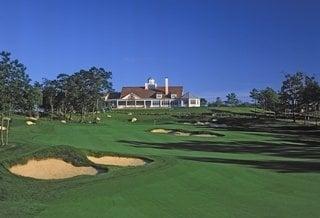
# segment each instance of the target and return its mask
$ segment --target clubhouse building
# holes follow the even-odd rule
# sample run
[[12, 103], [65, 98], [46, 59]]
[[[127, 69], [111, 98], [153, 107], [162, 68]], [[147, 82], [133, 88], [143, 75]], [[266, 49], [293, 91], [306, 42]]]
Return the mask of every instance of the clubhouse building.
[[161, 108], [184, 107], [200, 107], [200, 98], [197, 97], [188, 92], [184, 93], [183, 86], [169, 86], [169, 82], [168, 78], [165, 78], [165, 86], [158, 86], [153, 78], [149, 78], [144, 86], [128, 87], [123, 87], [121, 92], [115, 92], [107, 93], [104, 99], [106, 101], [107, 105], [113, 108], [123, 109], [124, 108]]

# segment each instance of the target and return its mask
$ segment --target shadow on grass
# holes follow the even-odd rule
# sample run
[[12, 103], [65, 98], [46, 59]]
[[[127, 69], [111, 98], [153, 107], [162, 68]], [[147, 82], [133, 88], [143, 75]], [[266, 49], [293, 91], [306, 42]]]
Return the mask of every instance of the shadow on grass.
[[181, 159], [188, 160], [190, 160], [200, 162], [214, 163], [223, 164], [232, 164], [237, 165], [248, 166], [260, 169], [265, 169], [275, 171], [281, 173], [319, 173], [320, 171], [320, 162], [297, 161], [270, 160], [268, 161], [249, 160], [231, 159], [216, 158], [204, 157], [181, 157]]
[[278, 172], [315, 172], [320, 173], [320, 150], [319, 142], [311, 141], [306, 142], [304, 141], [291, 141], [297, 144], [284, 143], [262, 142], [247, 141], [245, 142], [223, 142], [201, 141], [189, 141], [169, 143], [158, 143], [150, 142], [130, 141], [122, 140], [118, 142], [129, 144], [134, 147], [141, 148], [170, 149], [190, 151], [216, 152], [234, 154], [258, 154], [276, 157], [280, 157], [302, 159], [310, 159], [310, 161], [300, 160], [293, 161], [291, 160], [272, 160], [266, 161], [231, 159], [225, 159], [202, 157], [181, 157], [185, 159], [202, 162], [233, 164], [249, 166], [262, 169], [269, 169]]
[[[300, 136], [309, 137], [320, 138], [320, 126], [310, 126], [298, 124], [299, 123], [281, 121], [273, 119], [251, 118], [231, 118], [221, 118], [215, 123], [206, 128], [211, 129], [225, 131], [239, 131], [264, 132], [273, 133], [286, 134], [294, 136], [296, 135]], [[216, 125], [218, 126], [223, 124], [226, 127], [218, 128], [214, 126]]]
[[306, 142], [300, 142], [296, 141], [294, 142], [299, 144], [280, 143], [266, 142], [256, 142], [252, 141], [242, 142], [223, 142], [201, 141], [187, 141], [181, 142], [161, 143], [149, 142], [133, 141], [121, 140], [120, 143], [125, 143], [135, 147], [142, 148], [170, 149], [193, 151], [216, 152], [224, 153], [241, 154], [241, 153], [258, 154], [281, 157], [292, 158], [320, 159], [320, 147], [319, 142], [310, 141]]

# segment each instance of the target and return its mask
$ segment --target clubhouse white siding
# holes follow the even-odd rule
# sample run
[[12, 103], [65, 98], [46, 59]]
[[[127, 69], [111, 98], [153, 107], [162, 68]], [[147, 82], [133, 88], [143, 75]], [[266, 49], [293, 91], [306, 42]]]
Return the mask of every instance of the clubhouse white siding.
[[109, 93], [105, 96], [105, 100], [108, 106], [115, 108], [121, 109], [126, 108], [161, 108], [184, 107], [200, 107], [200, 98], [188, 93], [183, 94], [183, 86], [169, 86], [168, 78], [165, 79], [165, 86], [161, 87], [157, 86], [155, 80], [150, 77], [143, 87], [123, 87], [121, 92], [117, 92]]

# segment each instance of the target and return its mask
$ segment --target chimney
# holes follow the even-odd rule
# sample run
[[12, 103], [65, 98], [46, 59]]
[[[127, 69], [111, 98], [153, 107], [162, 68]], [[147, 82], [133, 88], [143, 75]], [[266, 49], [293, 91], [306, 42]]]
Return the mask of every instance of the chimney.
[[168, 95], [169, 93], [169, 85], [168, 82], [169, 84], [168, 78], [169, 77], [165, 77], [165, 95]]

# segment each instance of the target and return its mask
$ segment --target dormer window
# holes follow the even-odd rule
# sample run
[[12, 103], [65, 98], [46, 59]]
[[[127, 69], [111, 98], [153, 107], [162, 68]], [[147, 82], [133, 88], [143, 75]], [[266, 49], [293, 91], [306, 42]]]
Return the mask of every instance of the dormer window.
[[163, 98], [162, 97], [162, 94], [156, 94], [156, 98], [159, 99]]
[[156, 82], [153, 78], [149, 77], [151, 78], [148, 78], [147, 83], [145, 83], [145, 89], [148, 90], [152, 90], [157, 88], [157, 86]]
[[171, 94], [171, 98], [173, 99], [177, 98], [177, 94]]

